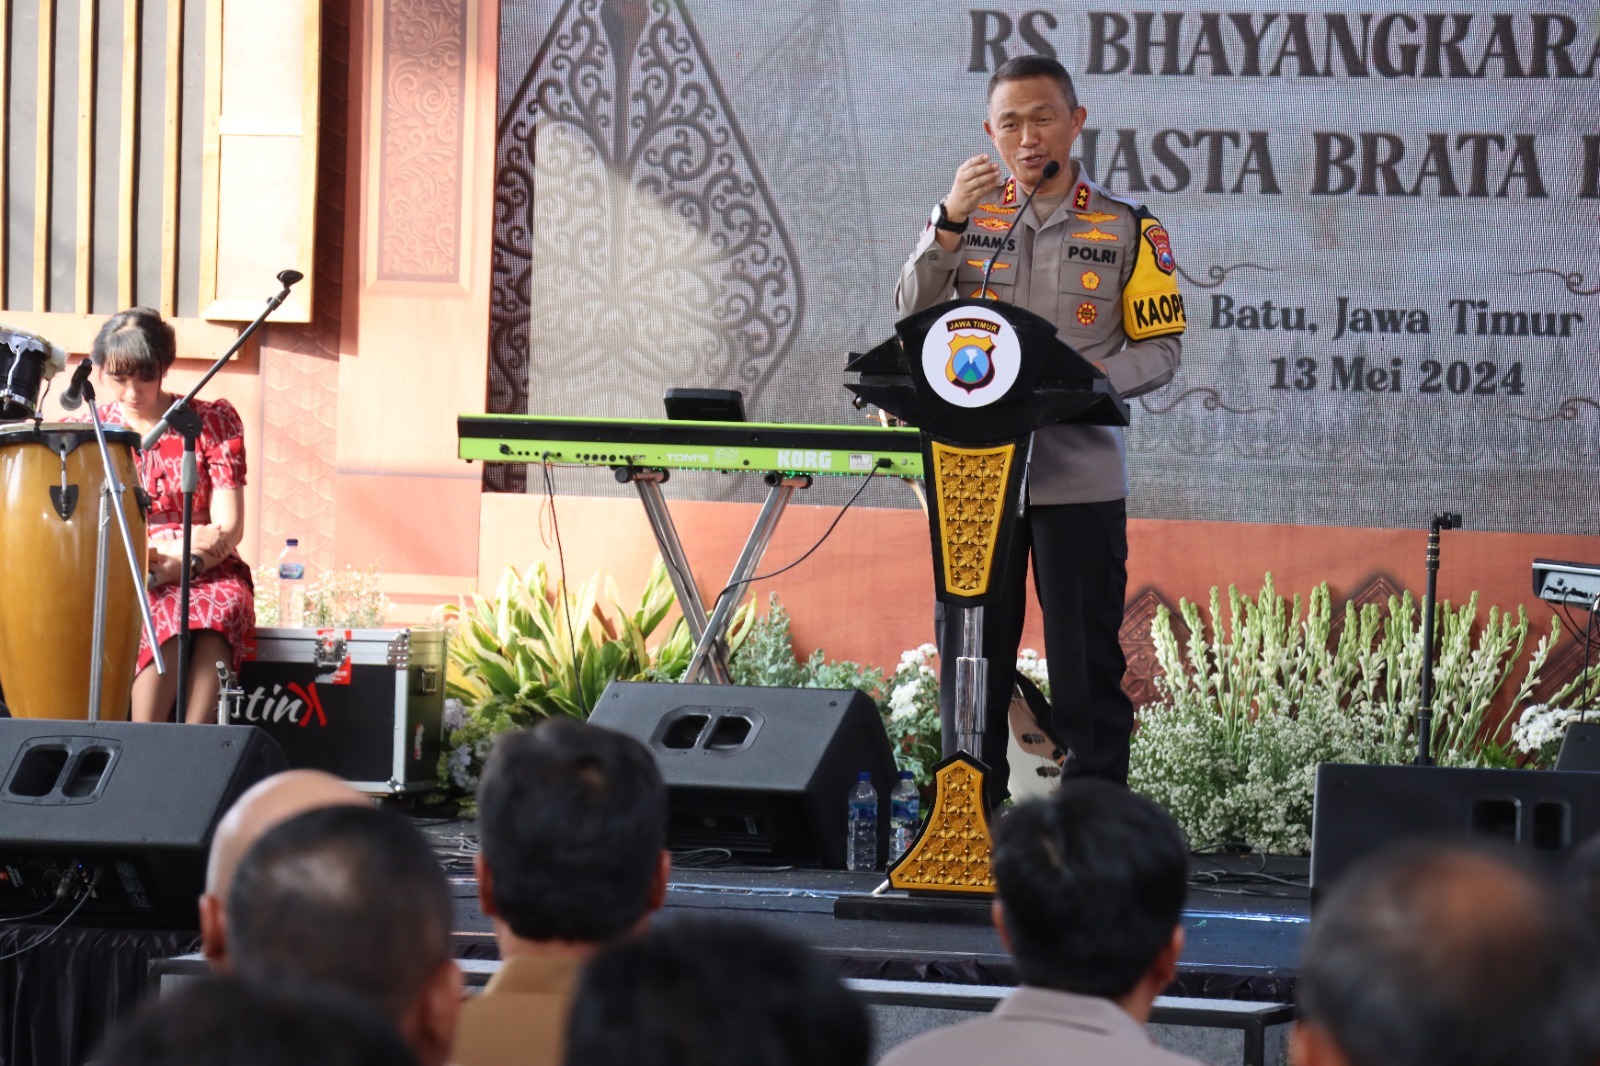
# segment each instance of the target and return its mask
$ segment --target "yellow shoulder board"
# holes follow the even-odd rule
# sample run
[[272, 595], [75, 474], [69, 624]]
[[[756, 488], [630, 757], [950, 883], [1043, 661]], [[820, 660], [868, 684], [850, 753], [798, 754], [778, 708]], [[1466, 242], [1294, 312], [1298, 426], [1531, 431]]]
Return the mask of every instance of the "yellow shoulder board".
[[1131, 342], [1181, 333], [1187, 328], [1184, 307], [1175, 276], [1176, 265], [1166, 230], [1154, 217], [1142, 209], [1139, 214], [1140, 236], [1136, 244], [1134, 268], [1123, 292], [1123, 315], [1125, 332]]

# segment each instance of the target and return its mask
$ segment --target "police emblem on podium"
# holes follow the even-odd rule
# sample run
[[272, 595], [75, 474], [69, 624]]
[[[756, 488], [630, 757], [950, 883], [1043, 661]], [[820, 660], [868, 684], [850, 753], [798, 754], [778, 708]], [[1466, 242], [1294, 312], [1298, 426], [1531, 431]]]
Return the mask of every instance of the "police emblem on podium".
[[945, 624], [960, 626], [962, 653], [955, 662], [957, 738], [945, 738], [946, 757], [935, 770], [935, 798], [916, 839], [888, 869], [889, 887], [918, 896], [982, 899], [992, 895], [990, 812], [986, 807], [983, 741], [987, 709], [983, 705], [987, 667], [982, 651], [983, 611], [994, 598], [995, 563], [1011, 550], [1026, 492], [1028, 461], [1033, 432], [1046, 425], [1065, 423], [1127, 425], [1128, 408], [1102, 373], [1056, 336], [1055, 325], [1025, 309], [994, 300], [954, 300], [901, 319], [892, 338], [849, 361], [847, 387], [857, 396], [920, 430], [936, 593], [945, 609]]

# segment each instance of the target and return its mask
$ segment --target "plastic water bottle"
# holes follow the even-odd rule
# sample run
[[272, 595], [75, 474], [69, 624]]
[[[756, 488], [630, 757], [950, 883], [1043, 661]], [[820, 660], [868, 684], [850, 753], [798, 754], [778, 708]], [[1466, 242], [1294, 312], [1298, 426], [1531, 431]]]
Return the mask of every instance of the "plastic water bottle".
[[912, 771], [902, 770], [890, 796], [890, 861], [898, 860], [912, 844], [920, 824], [920, 798]]
[[305, 611], [306, 563], [300, 552], [298, 538], [288, 538], [284, 549], [278, 559], [279, 596], [278, 605], [278, 626], [283, 627], [300, 627], [304, 625]]
[[879, 796], [871, 781], [870, 773], [863, 771], [858, 774], [857, 783], [849, 798], [848, 811], [846, 867], [851, 871], [870, 871], [877, 868], [877, 828]]

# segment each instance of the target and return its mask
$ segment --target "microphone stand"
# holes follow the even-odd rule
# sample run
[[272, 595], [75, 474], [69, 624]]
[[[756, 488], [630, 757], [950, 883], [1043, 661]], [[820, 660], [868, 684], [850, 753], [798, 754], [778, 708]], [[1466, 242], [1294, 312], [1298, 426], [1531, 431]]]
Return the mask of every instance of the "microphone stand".
[[180, 568], [180, 596], [178, 662], [178, 676], [174, 717], [177, 723], [185, 722], [190, 652], [190, 617], [193, 499], [198, 487], [196, 444], [202, 430], [202, 421], [189, 405], [197, 394], [221, 369], [245, 342], [288, 297], [291, 287], [303, 278], [303, 273], [286, 269], [275, 276], [283, 288], [268, 300], [264, 309], [186, 394], [175, 401], [142, 441], [142, 449], [153, 449], [170, 427], [184, 440], [181, 477], [182, 507], [182, 564]]
[[[945, 625], [960, 625], [959, 653], [955, 661], [955, 685], [954, 706], [957, 737], [956, 751], [965, 751], [983, 764], [988, 724], [987, 701], [989, 662], [984, 653], [985, 608], [979, 605], [956, 607], [954, 618], [946, 616]], [[989, 281], [997, 258], [1006, 247], [1018, 223], [1027, 213], [1039, 186], [1055, 177], [1062, 167], [1052, 159], [1043, 169], [1042, 180], [1029, 191], [986, 263], [977, 298], [996, 304], [1001, 302], [989, 290]], [[1030, 433], [1021, 492], [1021, 507], [1025, 509], [1027, 465], [1031, 461], [1032, 437]], [[981, 800], [987, 810], [987, 796]]]
[[[146, 570], [137, 556], [122, 503], [126, 487], [119, 478], [111, 458], [103, 424], [96, 406], [93, 385], [86, 379], [78, 383], [82, 395], [87, 402], [104, 473], [100, 494], [91, 652], [89, 701], [86, 721], [99, 722], [103, 681], [103, 664], [109, 545], [109, 522], [114, 518], [118, 526], [126, 558], [135, 587], [145, 633], [153, 652], [153, 663], [159, 675], [165, 675], [166, 669], [158, 643], [148, 598], [144, 593]], [[145, 510], [145, 502], [141, 497], [140, 507]]]
[[1417, 753], [1414, 765], [1423, 766], [1434, 765], [1431, 751], [1433, 668], [1433, 637], [1436, 594], [1436, 577], [1439, 566], [1440, 536], [1442, 530], [1463, 527], [1461, 514], [1447, 512], [1434, 515], [1430, 523], [1426, 561], [1426, 581], [1423, 614], [1423, 653], [1419, 709], [1417, 719]]
[[980, 286], [980, 297], [995, 302], [999, 302], [997, 297], [992, 296], [988, 287], [991, 274], [998, 256], [1006, 247], [1011, 235], [1017, 224], [1027, 212], [1035, 195], [1041, 185], [1054, 178], [1061, 171], [1061, 164], [1055, 160], [1050, 160], [1042, 170], [1041, 179], [1028, 194], [1007, 228], [998, 245], [988, 259]]

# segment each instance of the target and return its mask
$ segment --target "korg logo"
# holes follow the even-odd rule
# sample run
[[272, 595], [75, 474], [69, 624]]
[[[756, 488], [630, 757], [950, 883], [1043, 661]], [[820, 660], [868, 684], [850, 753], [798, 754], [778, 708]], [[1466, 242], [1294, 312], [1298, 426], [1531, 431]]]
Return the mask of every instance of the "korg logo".
[[832, 467], [832, 451], [788, 449], [777, 449], [777, 464], [781, 469], [808, 470], [826, 470]]

